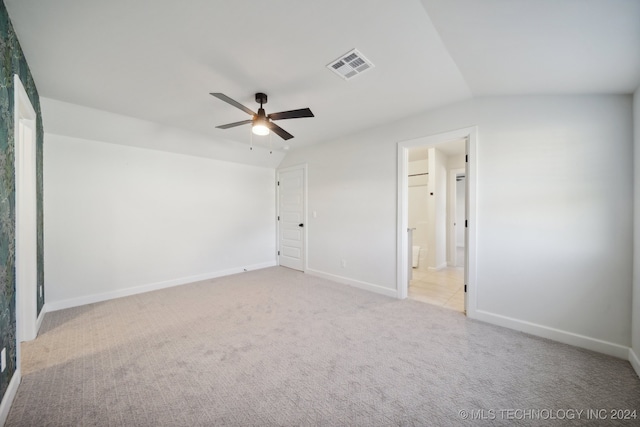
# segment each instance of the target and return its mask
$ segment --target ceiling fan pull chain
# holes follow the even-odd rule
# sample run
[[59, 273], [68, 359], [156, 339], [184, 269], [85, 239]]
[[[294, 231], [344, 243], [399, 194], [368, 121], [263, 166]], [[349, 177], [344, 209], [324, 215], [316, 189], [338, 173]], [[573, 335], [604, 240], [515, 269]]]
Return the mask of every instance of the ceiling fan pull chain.
[[253, 150], [253, 133], [250, 129], [250, 150]]
[[272, 132], [270, 132], [269, 135], [269, 142], [270, 154], [272, 154]]

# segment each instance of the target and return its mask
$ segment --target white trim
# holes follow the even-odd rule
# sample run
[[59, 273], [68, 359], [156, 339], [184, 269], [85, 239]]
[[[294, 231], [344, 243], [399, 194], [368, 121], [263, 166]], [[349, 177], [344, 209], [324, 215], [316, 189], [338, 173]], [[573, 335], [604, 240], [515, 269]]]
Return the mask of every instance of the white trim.
[[475, 314], [477, 319], [488, 323], [520, 331], [544, 338], [605, 354], [624, 359], [629, 359], [629, 347], [601, 340], [586, 336], [541, 325], [488, 312], [481, 310], [477, 310]]
[[397, 259], [396, 263], [397, 271], [396, 287], [397, 291], [397, 297], [404, 300], [408, 295], [408, 282], [409, 278], [408, 263], [408, 236], [404, 236], [408, 233], [408, 219], [404, 213], [408, 211], [408, 193], [408, 175], [408, 147], [402, 143], [398, 143], [397, 166], [398, 175], [397, 180], [398, 187], [397, 192]]
[[447, 262], [445, 262], [435, 267], [428, 267], [428, 270], [435, 271], [439, 271], [444, 269], [448, 266]]
[[629, 350], [628, 359], [636, 373], [640, 378], [640, 359], [637, 354], [636, 355], [633, 349], [634, 348], [629, 348]]
[[[304, 225], [303, 230], [303, 262], [302, 271], [306, 272], [308, 268], [308, 196], [307, 198], [308, 190], [308, 163], [304, 163], [276, 170], [276, 216], [280, 217], [279, 188], [278, 183], [280, 179], [280, 173], [293, 171], [302, 169], [303, 173], [303, 221]], [[280, 224], [276, 217], [276, 255], [277, 265], [279, 265], [279, 257], [277, 254], [280, 249]]]
[[397, 298], [397, 291], [394, 289], [386, 288], [381, 286], [336, 275], [312, 269], [309, 269], [305, 272], [311, 275], [354, 287], [379, 294], [394, 298]]
[[408, 291], [408, 273], [406, 267], [408, 263], [407, 233], [408, 221], [406, 213], [408, 209], [407, 179], [408, 167], [408, 150], [412, 147], [435, 145], [440, 143], [467, 138], [468, 143], [467, 153], [469, 157], [468, 163], [467, 186], [467, 217], [468, 225], [466, 235], [468, 239], [466, 247], [467, 254], [466, 267], [468, 290], [466, 297], [466, 313], [469, 318], [475, 318], [477, 307], [477, 296], [478, 292], [476, 277], [476, 234], [477, 214], [476, 209], [477, 149], [478, 138], [477, 133], [477, 126], [465, 128], [406, 141], [399, 142], [397, 148], [398, 173], [397, 180], [398, 185], [397, 192], [397, 276], [396, 282], [397, 297], [403, 299], [407, 297]]
[[266, 268], [276, 266], [276, 262], [272, 261], [253, 265], [246, 267], [240, 267], [214, 272], [191, 276], [170, 280], [137, 286], [104, 293], [90, 295], [47, 303], [47, 311], [50, 312], [114, 299], [153, 291], [215, 278], [236, 274], [248, 271]]
[[21, 381], [21, 373], [20, 369], [16, 369], [9, 384], [0, 404], [0, 426], [4, 426], [8, 417], [11, 407], [18, 390], [19, 385]]
[[16, 231], [15, 236], [16, 340], [16, 369], [20, 369], [20, 342], [34, 340], [38, 334], [37, 310], [38, 293], [37, 272], [37, 213], [36, 152], [37, 148], [36, 137], [36, 123], [37, 115], [33, 107], [19, 76], [15, 73], [13, 77], [14, 87], [14, 141], [15, 163], [15, 199], [16, 213], [15, 223]]

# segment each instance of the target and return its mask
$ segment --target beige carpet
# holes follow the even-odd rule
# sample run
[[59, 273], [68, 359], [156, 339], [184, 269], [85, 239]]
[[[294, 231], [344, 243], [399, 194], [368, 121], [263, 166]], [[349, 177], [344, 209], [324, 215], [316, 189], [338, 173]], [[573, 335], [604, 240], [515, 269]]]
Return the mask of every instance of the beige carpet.
[[[467, 319], [460, 313], [411, 300], [399, 301], [277, 267], [46, 314], [38, 339], [23, 345], [23, 380], [9, 416], [7, 426], [317, 426], [580, 425], [638, 425], [638, 421], [586, 420], [586, 413], [575, 419], [545, 420], [575, 411], [622, 409], [640, 411], [640, 382], [628, 362]], [[466, 410], [486, 420], [462, 420]]]

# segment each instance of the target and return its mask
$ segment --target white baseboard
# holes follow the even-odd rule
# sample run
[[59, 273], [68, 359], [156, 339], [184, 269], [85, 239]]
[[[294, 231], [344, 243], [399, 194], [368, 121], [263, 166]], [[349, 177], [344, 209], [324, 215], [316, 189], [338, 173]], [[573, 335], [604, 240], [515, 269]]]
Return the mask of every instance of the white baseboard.
[[310, 269], [306, 269], [305, 273], [309, 274], [336, 282], [372, 292], [395, 298], [397, 298], [397, 290], [387, 288], [366, 282], [356, 280], [345, 277], [323, 272], [321, 271]]
[[582, 348], [609, 355], [627, 360], [629, 357], [629, 347], [562, 330], [552, 328], [517, 319], [512, 318], [480, 310], [476, 310], [473, 317], [474, 319], [520, 331], [541, 337]]
[[176, 279], [132, 287], [103, 293], [84, 296], [64, 300], [49, 302], [46, 305], [49, 312], [105, 301], [109, 300], [148, 292], [210, 279], [244, 272], [254, 270], [276, 266], [276, 262], [272, 261], [243, 267], [239, 267], [220, 271], [197, 275], [184, 277]]
[[447, 267], [447, 263], [446, 262], [434, 267], [428, 267], [428, 270], [437, 271], [441, 270]]
[[628, 359], [636, 373], [640, 378], [640, 359], [636, 353], [634, 352], [633, 348], [630, 348], [629, 351]]
[[4, 426], [8, 417], [13, 401], [17, 393], [18, 389], [21, 379], [21, 373], [19, 368], [14, 373], [0, 404], [0, 426]]

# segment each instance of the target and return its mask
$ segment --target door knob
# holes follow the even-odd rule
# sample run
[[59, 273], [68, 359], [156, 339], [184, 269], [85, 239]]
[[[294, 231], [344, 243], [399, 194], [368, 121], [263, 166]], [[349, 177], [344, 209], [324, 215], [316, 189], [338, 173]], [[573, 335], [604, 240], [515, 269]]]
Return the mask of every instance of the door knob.
[[305, 224], [301, 223], [300, 222], [299, 227], [304, 227], [304, 225]]

